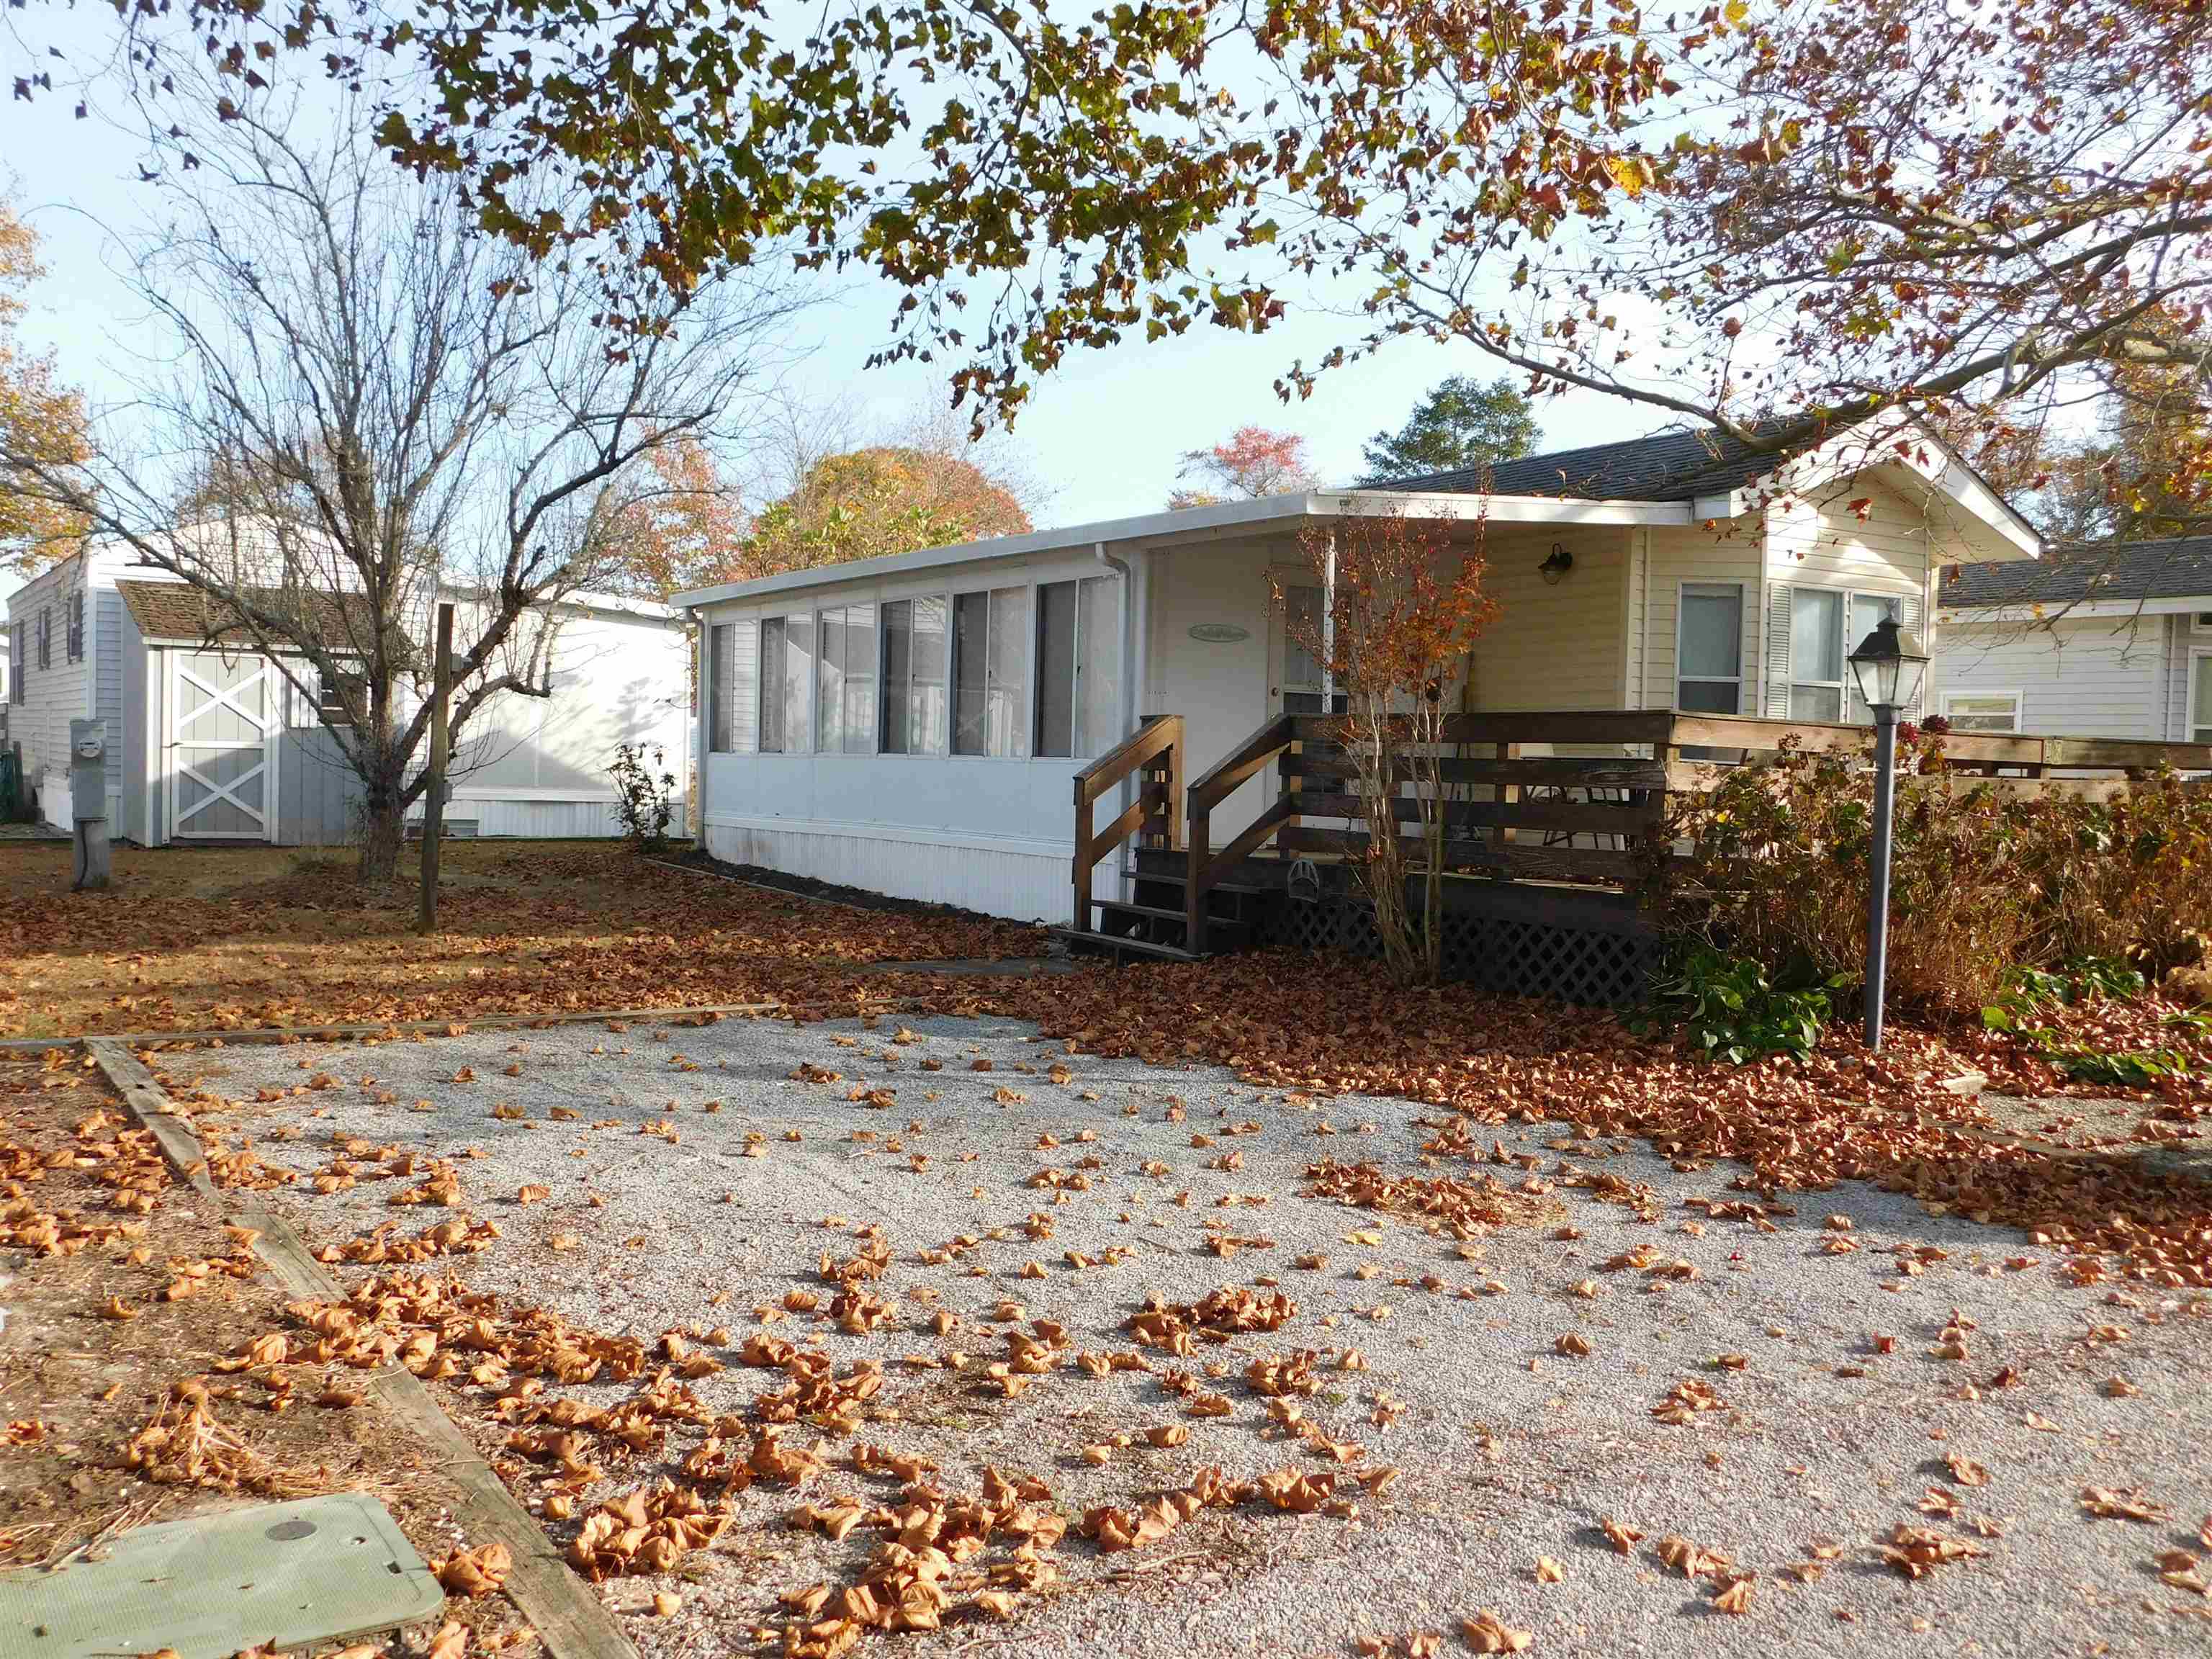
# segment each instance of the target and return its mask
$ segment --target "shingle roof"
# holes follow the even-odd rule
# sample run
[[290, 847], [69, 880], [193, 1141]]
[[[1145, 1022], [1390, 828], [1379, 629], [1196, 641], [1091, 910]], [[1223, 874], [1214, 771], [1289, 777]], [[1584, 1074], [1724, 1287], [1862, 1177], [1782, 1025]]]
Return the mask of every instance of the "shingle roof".
[[1495, 467], [1456, 469], [1392, 480], [1376, 489], [1611, 500], [1679, 501], [1740, 488], [1775, 469], [1787, 456], [1756, 449], [1716, 429], [1666, 431], [1623, 441], [1549, 452], [1498, 464]]
[[[144, 639], [234, 644], [251, 644], [252, 636], [228, 605], [187, 583], [119, 580], [116, 588]], [[318, 593], [307, 596], [318, 637], [333, 647], [353, 648], [373, 633], [373, 619], [362, 602], [346, 603], [336, 595]], [[275, 589], [248, 590], [252, 605], [282, 611], [299, 605], [301, 595]]]
[[2212, 595], [2212, 535], [2113, 544], [2105, 544], [2056, 550], [2041, 560], [1967, 564], [1942, 583], [1937, 603], [1947, 607], [2075, 604], [2088, 600], [2128, 601]]

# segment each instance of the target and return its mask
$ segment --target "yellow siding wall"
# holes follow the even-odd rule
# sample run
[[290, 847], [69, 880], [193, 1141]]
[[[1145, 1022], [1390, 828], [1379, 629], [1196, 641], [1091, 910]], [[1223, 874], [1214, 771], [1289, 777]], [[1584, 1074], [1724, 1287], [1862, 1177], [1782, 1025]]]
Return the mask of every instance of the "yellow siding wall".
[[[1620, 706], [1626, 684], [1631, 530], [1621, 526], [1524, 528], [1492, 526], [1486, 538], [1485, 588], [1499, 604], [1495, 617], [1474, 646], [1471, 707], [1479, 710], [1609, 708]], [[1559, 584], [1545, 583], [1537, 569], [1556, 541], [1573, 555], [1574, 567]]]

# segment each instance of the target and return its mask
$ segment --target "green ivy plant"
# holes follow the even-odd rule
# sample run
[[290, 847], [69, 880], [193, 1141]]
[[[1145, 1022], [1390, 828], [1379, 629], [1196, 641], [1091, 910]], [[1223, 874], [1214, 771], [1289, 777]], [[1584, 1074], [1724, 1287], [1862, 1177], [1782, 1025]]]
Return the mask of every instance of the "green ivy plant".
[[1701, 1055], [1738, 1066], [1778, 1053], [1809, 1058], [1834, 1011], [1833, 996], [1846, 983], [1841, 975], [1804, 988], [1780, 989], [1771, 984], [1759, 963], [1701, 946], [1691, 950], [1674, 971], [1658, 983], [1648, 1005], [1628, 1018], [1629, 1028], [1644, 1035], [1680, 1028]]

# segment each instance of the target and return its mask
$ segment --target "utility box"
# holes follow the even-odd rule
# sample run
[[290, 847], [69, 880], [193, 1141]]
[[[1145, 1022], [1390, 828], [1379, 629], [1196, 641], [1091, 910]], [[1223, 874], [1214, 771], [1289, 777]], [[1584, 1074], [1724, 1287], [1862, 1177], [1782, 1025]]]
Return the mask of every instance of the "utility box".
[[111, 876], [111, 855], [106, 818], [106, 738], [104, 720], [77, 719], [70, 721], [70, 762], [71, 813], [74, 828], [74, 886], [78, 890], [107, 888]]
[[80, 823], [106, 817], [106, 742], [104, 720], [76, 719], [70, 721], [70, 775], [73, 820]]

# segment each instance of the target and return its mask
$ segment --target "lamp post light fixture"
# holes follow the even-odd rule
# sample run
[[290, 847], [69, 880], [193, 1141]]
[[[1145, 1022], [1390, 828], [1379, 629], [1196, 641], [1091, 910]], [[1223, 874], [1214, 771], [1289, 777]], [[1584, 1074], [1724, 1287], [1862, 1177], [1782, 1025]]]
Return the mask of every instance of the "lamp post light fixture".
[[1871, 711], [1875, 733], [1875, 774], [1866, 970], [1865, 1040], [1869, 1053], [1878, 1051], [1881, 1042], [1887, 935], [1888, 917], [1897, 712], [1917, 698], [1929, 659], [1917, 636], [1902, 633], [1896, 619], [1885, 617], [1862, 641], [1848, 659], [1863, 698]]

